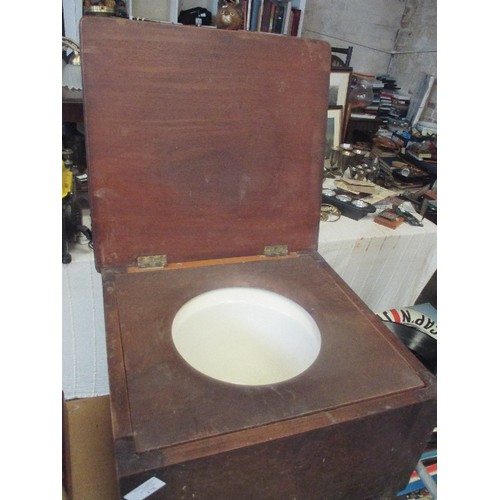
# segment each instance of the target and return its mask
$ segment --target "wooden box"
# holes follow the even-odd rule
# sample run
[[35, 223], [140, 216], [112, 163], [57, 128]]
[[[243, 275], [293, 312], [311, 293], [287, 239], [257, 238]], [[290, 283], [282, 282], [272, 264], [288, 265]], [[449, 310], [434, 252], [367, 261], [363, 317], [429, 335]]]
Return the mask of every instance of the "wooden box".
[[[103, 281], [112, 419], [118, 481], [122, 497], [137, 488], [146, 490], [153, 478], [162, 485], [147, 498], [182, 499], [342, 499], [391, 498], [404, 487], [435, 425], [435, 379], [317, 254], [331, 47], [322, 41], [242, 31], [236, 32], [117, 19], [83, 18], [81, 32], [89, 188], [96, 264]], [[315, 362], [301, 374], [281, 382], [261, 385], [232, 384], [201, 374], [179, 355], [172, 338], [172, 323], [182, 304], [207, 291], [227, 287], [251, 287], [278, 293], [300, 305], [312, 316], [321, 333], [321, 348]]]

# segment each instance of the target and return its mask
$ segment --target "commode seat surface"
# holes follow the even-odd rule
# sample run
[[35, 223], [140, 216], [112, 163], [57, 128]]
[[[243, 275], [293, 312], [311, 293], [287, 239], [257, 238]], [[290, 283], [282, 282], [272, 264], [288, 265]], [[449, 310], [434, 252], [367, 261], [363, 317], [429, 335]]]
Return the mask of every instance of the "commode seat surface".
[[208, 376], [220, 381], [241, 385], [267, 385], [283, 382], [301, 374], [315, 361], [321, 346], [321, 337], [319, 329], [310, 314], [294, 301], [271, 291], [253, 287], [226, 287], [205, 292], [184, 304], [174, 317], [172, 328], [172, 338], [177, 351], [195, 369]]
[[[423, 386], [422, 381], [378, 321], [316, 253], [312, 252], [281, 258], [262, 258], [253, 261], [187, 268], [183, 267], [150, 272], [118, 273], [114, 275], [114, 295], [118, 312], [131, 423], [137, 452], [141, 452], [291, 419]], [[237, 385], [215, 380], [192, 368], [183, 358], [174, 346], [171, 329], [175, 315], [187, 301], [205, 292], [226, 287], [253, 287], [277, 293], [301, 305], [313, 318], [321, 333], [321, 349], [314, 363], [300, 375], [280, 383], [265, 385]]]

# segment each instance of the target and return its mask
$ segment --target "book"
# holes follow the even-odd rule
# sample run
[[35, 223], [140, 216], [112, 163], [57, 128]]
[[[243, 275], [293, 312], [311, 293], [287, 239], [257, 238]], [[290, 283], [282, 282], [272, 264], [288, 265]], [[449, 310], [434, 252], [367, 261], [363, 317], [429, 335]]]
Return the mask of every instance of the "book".
[[249, 0], [241, 0], [240, 2], [242, 13], [242, 22], [241, 29], [245, 30], [249, 29], [247, 28], [248, 12], [248, 4]]
[[392, 99], [389, 114], [390, 117], [397, 118], [405, 118], [408, 112], [409, 107], [410, 103], [410, 96], [403, 95], [398, 93], [392, 93]]
[[259, 8], [257, 14], [257, 24], [256, 29], [257, 31], [261, 31], [262, 23], [263, 12], [264, 4], [264, 0], [260, 0]]
[[388, 218], [381, 215], [376, 215], [374, 218], [374, 222], [378, 224], [382, 225], [391, 229], [397, 229], [400, 225], [404, 223], [404, 218], [402, 217], [395, 216], [395, 218], [393, 219], [388, 219]]
[[269, 27], [271, 16], [271, 10], [273, 5], [274, 5], [271, 0], [262, 0], [262, 12], [260, 30], [258, 31], [265, 32], [269, 32]]
[[298, 36], [298, 33], [301, 16], [302, 12], [300, 9], [293, 7], [291, 10], [291, 17], [290, 36]]
[[257, 31], [258, 30], [259, 20], [259, 13], [261, 13], [260, 9], [261, 5], [261, 0], [252, 0], [252, 2], [250, 10], [250, 23], [249, 30], [253, 31]]
[[250, 30], [251, 28], [251, 12], [253, 0], [247, 0], [245, 12], [244, 29], [246, 30]]
[[267, 32], [272, 32], [272, 24], [273, 26], [275, 12], [276, 6], [273, 0], [271, 0], [270, 10], [269, 23], [268, 22]]
[[284, 5], [280, 2], [274, 1], [274, 7], [272, 21], [271, 32], [279, 34], [282, 33], [283, 22], [284, 10]]
[[285, 34], [289, 34], [288, 29], [288, 28], [290, 21], [292, 5], [292, 0], [286, 0], [285, 5], [285, 11], [284, 16], [282, 33]]
[[363, 119], [375, 119], [376, 117], [375, 115], [368, 113], [351, 113], [350, 117], [352, 118]]

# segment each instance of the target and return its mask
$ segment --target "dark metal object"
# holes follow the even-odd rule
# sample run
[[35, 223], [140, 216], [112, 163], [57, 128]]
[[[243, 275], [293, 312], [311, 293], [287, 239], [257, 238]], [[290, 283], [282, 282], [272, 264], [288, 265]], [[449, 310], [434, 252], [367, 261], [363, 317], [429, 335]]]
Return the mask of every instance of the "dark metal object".
[[167, 255], [154, 255], [152, 256], [141, 256], [137, 258], [137, 264], [139, 268], [153, 268], [164, 267], [167, 263]]
[[323, 190], [322, 197], [322, 202], [333, 205], [339, 209], [343, 215], [354, 220], [359, 220], [364, 217], [369, 213], [373, 213], [377, 210], [375, 206], [365, 201], [359, 199], [355, 199], [349, 195], [336, 193], [331, 195]]
[[400, 206], [398, 206], [394, 211], [397, 215], [403, 217], [407, 223], [408, 222], [410, 225], [417, 226], [423, 226], [422, 222], [417, 219], [414, 215]]
[[288, 254], [288, 249], [287, 245], [269, 245], [264, 248], [264, 255], [269, 257], [276, 256], [283, 256]]

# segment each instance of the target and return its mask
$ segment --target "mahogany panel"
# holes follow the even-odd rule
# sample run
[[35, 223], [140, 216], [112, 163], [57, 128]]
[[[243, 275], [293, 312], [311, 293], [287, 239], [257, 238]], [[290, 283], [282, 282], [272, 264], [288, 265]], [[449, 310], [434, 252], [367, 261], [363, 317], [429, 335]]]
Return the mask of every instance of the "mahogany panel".
[[[131, 417], [137, 452], [142, 452], [276, 422], [421, 387], [425, 384], [392, 341], [392, 336], [379, 321], [374, 323], [371, 312], [324, 262], [318, 254], [301, 253], [295, 257], [283, 259], [277, 258], [192, 268], [170, 269], [154, 272], [119, 273], [115, 275], [116, 306], [120, 312], [120, 332]], [[206, 291], [233, 286], [263, 288], [283, 295], [300, 304], [313, 316], [321, 332], [322, 342], [319, 357], [305, 373], [288, 381], [268, 386], [240, 386], [217, 381], [197, 372], [180, 357], [172, 342], [171, 327], [175, 314], [185, 302]]]
[[[405, 487], [430, 434], [429, 425], [435, 418], [435, 409], [431, 401], [421, 396], [419, 401], [414, 397], [414, 403], [405, 407], [392, 407], [384, 411], [367, 413], [359, 418], [336, 422], [336, 411], [330, 415], [331, 421], [329, 426], [281, 439], [271, 439], [256, 445], [251, 445], [226, 452], [215, 453], [199, 459], [157, 467], [132, 474], [120, 474], [120, 487], [123, 495], [154, 476], [165, 482], [165, 486], [153, 495], [152, 499], [197, 498], [205, 500], [219, 500], [225, 498], [248, 500], [274, 500], [278, 499], [317, 500], [395, 500], [397, 492]], [[136, 455], [130, 450], [123, 449], [118, 452], [123, 461], [136, 461], [135, 465], [150, 462], [149, 454]]]
[[90, 200], [93, 222], [93, 235], [97, 268], [135, 265], [138, 256], [166, 254], [170, 262], [260, 254], [267, 245], [287, 245], [290, 251], [316, 249], [317, 245], [329, 78], [329, 44], [321, 41], [242, 31], [230, 31], [110, 18], [87, 18], [81, 22], [81, 37], [85, 119]]

